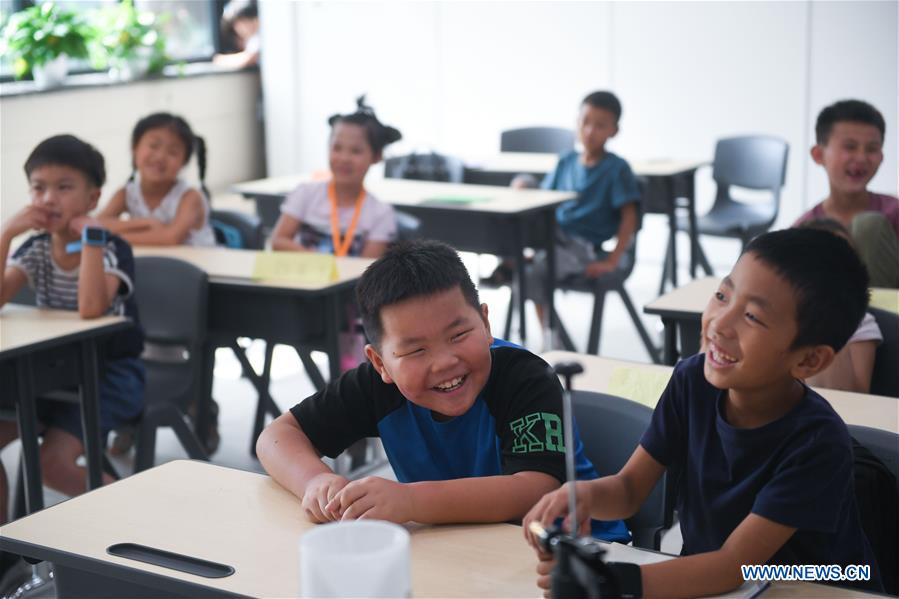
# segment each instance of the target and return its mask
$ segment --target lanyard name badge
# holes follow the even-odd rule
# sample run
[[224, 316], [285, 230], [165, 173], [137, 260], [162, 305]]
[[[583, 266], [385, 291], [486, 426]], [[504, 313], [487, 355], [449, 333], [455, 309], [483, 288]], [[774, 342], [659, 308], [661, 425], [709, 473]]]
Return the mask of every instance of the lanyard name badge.
[[352, 243], [366, 193], [364, 187], [360, 189], [360, 193], [355, 202], [354, 212], [350, 223], [342, 239], [341, 237], [336, 189], [333, 179], [328, 186], [328, 196], [330, 201], [331, 233], [335, 256], [340, 257], [346, 256]]

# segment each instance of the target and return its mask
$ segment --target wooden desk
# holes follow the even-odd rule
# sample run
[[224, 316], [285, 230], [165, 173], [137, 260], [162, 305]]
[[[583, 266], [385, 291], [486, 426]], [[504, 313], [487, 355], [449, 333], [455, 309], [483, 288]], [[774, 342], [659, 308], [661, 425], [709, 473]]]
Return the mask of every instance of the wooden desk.
[[[438, 239], [454, 245], [459, 250], [513, 257], [516, 261], [517, 279], [519, 283], [518, 301], [520, 334], [524, 341], [527, 337], [524, 308], [526, 297], [524, 249], [528, 247], [544, 248], [547, 252], [547, 295], [552, 309], [555, 284], [555, 211], [558, 205], [575, 197], [575, 193], [540, 190], [519, 190], [503, 187], [392, 179], [366, 181], [366, 188], [379, 199], [417, 217], [421, 222], [420, 235], [425, 238]], [[232, 190], [256, 201], [258, 214], [264, 223], [275, 224], [283, 198], [300, 183], [311, 181], [311, 176], [288, 176], [248, 182], [233, 186]], [[555, 320], [554, 311], [550, 310], [550, 319]]]
[[88, 473], [88, 488], [98, 488], [102, 483], [102, 449], [99, 420], [98, 341], [131, 325], [125, 317], [111, 316], [88, 320], [81, 319], [77, 312], [41, 309], [8, 303], [0, 309], [0, 393], [15, 398], [17, 423], [22, 445], [26, 492], [26, 509], [30, 513], [43, 509], [42, 479], [39, 458], [35, 398], [45, 393], [73, 386], [79, 387], [85, 450]]
[[[58, 596], [121, 597], [125, 596], [234, 597], [297, 597], [299, 590], [299, 537], [313, 526], [302, 517], [298, 500], [267, 476], [220, 467], [203, 462], [174, 461], [60, 504], [0, 528], [0, 549], [53, 562]], [[537, 597], [535, 570], [536, 559], [517, 526], [496, 524], [488, 525], [410, 526], [412, 595], [416, 597]], [[209, 578], [109, 554], [106, 549], [118, 543], [133, 543], [231, 566], [235, 571], [225, 578]], [[776, 584], [768, 592], [777, 597], [866, 597], [861, 593], [810, 584]]]
[[[691, 243], [690, 274], [695, 277], [697, 265], [701, 263], [707, 274], [711, 274], [711, 267], [705, 260], [699, 246], [695, 205], [695, 185], [694, 176], [697, 169], [710, 163], [704, 160], [651, 159], [647, 160], [628, 160], [629, 165], [636, 176], [646, 179], [646, 186], [643, 208], [644, 213], [667, 214], [669, 223], [668, 259], [661, 280], [659, 293], [663, 294], [669, 279], [673, 288], [678, 287], [676, 247], [675, 241], [678, 224], [676, 211], [678, 198], [685, 198], [687, 203], [683, 206], [687, 211], [688, 227]], [[465, 172], [466, 182], [508, 186], [515, 174], [528, 174], [541, 178], [554, 169], [559, 158], [557, 154], [501, 152], [492, 156], [467, 160]]]
[[[263, 426], [265, 412], [276, 418], [281, 412], [270, 396], [269, 383], [273, 345], [279, 343], [296, 347], [306, 369], [318, 389], [324, 387], [324, 381], [309, 356], [309, 350], [321, 350], [328, 354], [330, 376], [333, 380], [340, 375], [340, 357], [338, 334], [345, 315], [343, 307], [350, 297], [358, 279], [373, 259], [347, 257], [337, 259], [338, 279], [332, 282], [315, 284], [251, 279], [258, 251], [217, 248], [177, 247], [134, 247], [134, 256], [162, 256], [186, 261], [207, 272], [209, 279], [208, 327], [204, 389], [204, 397], [211, 398], [212, 372], [215, 347], [231, 347], [259, 396], [263, 412], [257, 412], [251, 449], [255, 448], [255, 440]], [[238, 337], [265, 339], [267, 343], [263, 373], [257, 374], [250, 364], [243, 349], [235, 342]], [[208, 405], [204, 405], [198, 417], [198, 437], [205, 438], [205, 428], [208, 424]]]
[[[719, 285], [720, 277], [706, 277], [695, 280], [656, 299], [645, 306], [644, 313], [660, 316], [665, 328], [665, 337], [663, 347], [663, 360], [666, 364], [674, 365], [680, 356], [688, 356], [699, 352], [700, 344], [700, 329], [702, 312]], [[899, 291], [891, 289], [871, 288], [872, 299], [871, 306], [899, 314]], [[680, 341], [680, 352], [678, 352], [678, 337]]]
[[[72, 588], [72, 596], [134, 596], [133, 585], [140, 585], [144, 595], [169, 593], [193, 597], [214, 596], [297, 597], [299, 593], [299, 537], [313, 526], [303, 518], [298, 500], [266, 476], [193, 461], [174, 461], [125, 479], [0, 528], [0, 549], [55, 563], [58, 592]], [[412, 588], [414, 597], [536, 597], [535, 558], [517, 526], [499, 524], [459, 526], [411, 527]], [[127, 541], [232, 566], [236, 572], [225, 578], [212, 579], [107, 554], [107, 547]], [[73, 588], [67, 584], [72, 578], [78, 585]]]
[[[899, 401], [895, 398], [883, 396], [820, 388], [813, 389], [826, 399], [846, 423], [880, 429], [899, 434]], [[673, 367], [604, 358], [592, 355], [560, 351], [551, 351], [541, 355], [551, 366], [564, 361], [578, 361], [584, 368], [585, 372], [573, 378], [573, 387], [577, 389], [616, 394], [609, 386], [616, 371], [623, 369], [647, 373], [658, 381], [661, 376], [670, 377]], [[656, 404], [645, 397], [629, 397], [652, 407]]]

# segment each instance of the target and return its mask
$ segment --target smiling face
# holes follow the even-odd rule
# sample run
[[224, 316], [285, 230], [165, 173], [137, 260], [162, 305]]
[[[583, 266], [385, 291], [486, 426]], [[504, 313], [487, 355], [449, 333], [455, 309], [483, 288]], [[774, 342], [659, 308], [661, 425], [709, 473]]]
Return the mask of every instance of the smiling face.
[[856, 122], [842, 121], [834, 124], [825, 144], [813, 146], [811, 153], [814, 161], [825, 167], [832, 190], [847, 194], [863, 192], [877, 171], [883, 159], [882, 142], [882, 135], [878, 128], [873, 125]]
[[602, 155], [606, 142], [618, 132], [618, 126], [616, 117], [611, 111], [588, 104], [582, 104], [577, 123], [579, 139], [589, 157], [594, 157]]
[[792, 286], [769, 266], [750, 253], [746, 253], [739, 260], [730, 274], [724, 278], [703, 312], [702, 319], [702, 349], [705, 353], [704, 374], [709, 383], [718, 388], [739, 391], [760, 391], [777, 388], [801, 376], [802, 365], [808, 357], [808, 348], [792, 348], [793, 343], [797, 336], [797, 301]]
[[33, 205], [41, 207], [48, 215], [46, 230], [52, 234], [67, 234], [70, 221], [75, 217], [85, 215], [96, 206], [101, 190], [91, 183], [83, 172], [69, 166], [48, 164], [33, 169], [29, 176], [30, 199]]
[[153, 184], [158, 183], [166, 183], [175, 181], [185, 164], [187, 156], [187, 149], [183, 140], [170, 127], [157, 127], [148, 130], [142, 135], [133, 149], [135, 167], [140, 174], [142, 182]]
[[329, 164], [335, 183], [350, 185], [361, 185], [370, 166], [379, 160], [380, 156], [375, 155], [369, 142], [365, 128], [361, 125], [344, 122], [337, 122], [333, 128], [329, 144]]
[[379, 350], [370, 345], [366, 347], [366, 353], [385, 383], [394, 384], [409, 401], [445, 417], [457, 417], [468, 411], [487, 382], [491, 368], [490, 346], [492, 342], [485, 304], [480, 311], [469, 305], [458, 286], [429, 296], [419, 296], [383, 307], [380, 313], [383, 331]]

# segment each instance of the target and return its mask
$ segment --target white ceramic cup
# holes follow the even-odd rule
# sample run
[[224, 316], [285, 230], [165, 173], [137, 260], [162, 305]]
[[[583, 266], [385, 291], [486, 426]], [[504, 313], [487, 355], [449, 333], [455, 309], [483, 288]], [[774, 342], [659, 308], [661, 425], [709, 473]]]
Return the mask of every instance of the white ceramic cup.
[[300, 598], [364, 597], [369, 598], [400, 598], [411, 597], [409, 533], [400, 526], [389, 522], [360, 520], [356, 521], [329, 523], [317, 526], [302, 536], [299, 543], [300, 581]]

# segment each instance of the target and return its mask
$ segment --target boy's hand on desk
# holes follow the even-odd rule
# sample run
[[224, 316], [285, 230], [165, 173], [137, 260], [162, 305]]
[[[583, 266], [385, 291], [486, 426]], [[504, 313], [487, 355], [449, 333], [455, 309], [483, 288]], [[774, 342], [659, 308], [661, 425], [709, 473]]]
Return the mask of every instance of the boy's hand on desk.
[[[564, 516], [563, 527], [566, 532], [571, 528], [568, 515], [568, 490], [571, 483], [567, 483], [558, 489], [543, 496], [524, 518], [522, 524], [524, 535], [530, 545], [540, 552], [540, 547], [536, 537], [530, 530], [530, 524], [535, 521], [544, 528], [552, 526], [557, 518]], [[578, 533], [581, 535], [589, 533], [589, 526], [591, 507], [593, 501], [591, 488], [588, 481], [576, 482], [576, 508], [578, 516]]]
[[370, 476], [347, 484], [332, 500], [327, 507], [331, 510], [339, 512], [342, 520], [350, 520], [363, 518], [370, 519], [380, 519], [402, 524], [413, 519], [411, 491], [408, 485], [378, 477]]
[[327, 508], [329, 504], [349, 482], [348, 478], [329, 472], [317, 475], [308, 482], [301, 504], [307, 518], [311, 521], [317, 523], [323, 523], [340, 519], [340, 514]]
[[611, 258], [592, 262], [587, 265], [585, 269], [585, 275], [589, 278], [597, 278], [602, 275], [612, 272], [617, 268], [617, 263], [618, 261]]

